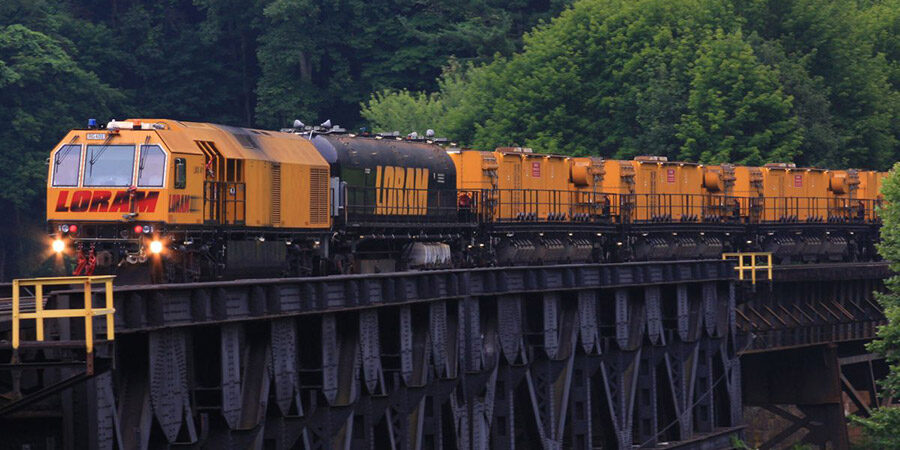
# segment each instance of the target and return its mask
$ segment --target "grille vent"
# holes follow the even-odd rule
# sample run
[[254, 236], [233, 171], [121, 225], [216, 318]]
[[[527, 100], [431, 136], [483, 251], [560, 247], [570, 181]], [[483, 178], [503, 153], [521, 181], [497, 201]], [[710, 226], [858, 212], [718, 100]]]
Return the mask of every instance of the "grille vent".
[[272, 164], [271, 171], [271, 184], [272, 182], [271, 191], [271, 222], [273, 226], [281, 223], [281, 169], [280, 164]]
[[328, 210], [329, 178], [328, 169], [318, 168], [310, 168], [310, 224], [324, 224], [328, 223]]

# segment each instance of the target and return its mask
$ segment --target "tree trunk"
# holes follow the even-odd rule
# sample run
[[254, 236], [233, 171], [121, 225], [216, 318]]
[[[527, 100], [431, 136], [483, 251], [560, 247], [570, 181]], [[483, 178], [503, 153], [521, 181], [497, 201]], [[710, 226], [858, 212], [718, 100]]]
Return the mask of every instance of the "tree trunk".
[[245, 114], [245, 123], [248, 127], [253, 125], [253, 106], [251, 103], [252, 90], [250, 86], [247, 67], [247, 44], [246, 33], [242, 32], [240, 35], [241, 72], [243, 93], [243, 99]]
[[301, 80], [305, 83], [310, 83], [312, 80], [312, 71], [308, 56], [306, 52], [300, 50], [300, 60], [299, 60]]

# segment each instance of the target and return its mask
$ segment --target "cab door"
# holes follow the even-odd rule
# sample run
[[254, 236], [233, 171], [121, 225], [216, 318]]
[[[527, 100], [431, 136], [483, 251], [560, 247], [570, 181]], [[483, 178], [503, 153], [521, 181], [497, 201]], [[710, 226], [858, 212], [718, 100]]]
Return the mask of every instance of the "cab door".
[[241, 225], [245, 223], [246, 205], [246, 188], [244, 180], [244, 160], [224, 158], [213, 141], [195, 141], [205, 157], [205, 167], [203, 220], [205, 224], [218, 225]]

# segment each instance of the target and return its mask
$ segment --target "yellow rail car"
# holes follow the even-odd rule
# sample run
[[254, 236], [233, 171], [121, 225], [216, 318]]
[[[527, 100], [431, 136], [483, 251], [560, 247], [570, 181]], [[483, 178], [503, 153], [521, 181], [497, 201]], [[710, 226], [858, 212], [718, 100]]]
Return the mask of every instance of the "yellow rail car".
[[768, 222], [808, 222], [823, 221], [827, 219], [828, 204], [826, 200], [829, 196], [829, 175], [825, 170], [814, 168], [797, 168], [794, 164], [776, 163], [770, 163], [761, 168], [763, 194], [765, 198], [762, 220]]
[[860, 170], [858, 173], [860, 183], [858, 187], [858, 202], [860, 206], [867, 209], [861, 214], [868, 220], [877, 220], [876, 208], [883, 203], [883, 194], [881, 194], [881, 188], [883, 181], [888, 175], [888, 173], [868, 170]]
[[448, 152], [457, 170], [457, 187], [464, 194], [480, 191], [488, 215], [492, 220], [505, 221], [563, 221], [572, 219], [577, 198], [575, 186], [571, 179], [573, 159], [568, 157], [534, 153], [529, 149], [517, 147], [505, 147], [492, 152], [469, 150], [455, 150]]
[[105, 129], [72, 130], [51, 153], [47, 187], [47, 216], [51, 229], [56, 235], [55, 250], [75, 254], [78, 259], [75, 275], [93, 273], [94, 269], [113, 268], [122, 264], [143, 264], [163, 253], [179, 253], [177, 264], [192, 266], [195, 262], [180, 258], [192, 252], [175, 252], [175, 248], [189, 246], [200, 236], [213, 230], [239, 229], [243, 234], [237, 238], [225, 237], [221, 245], [229, 248], [229, 258], [239, 267], [246, 269], [264, 265], [273, 258], [284, 258], [288, 250], [284, 244], [274, 245], [257, 238], [265, 231], [286, 232], [315, 232], [329, 229], [329, 165], [308, 140], [292, 134], [163, 119], [132, 119], [108, 124]]
[[583, 221], [607, 220], [611, 215], [615, 213], [614, 209], [617, 204], [615, 196], [603, 191], [603, 181], [605, 174], [604, 159], [597, 157], [575, 157], [568, 160], [570, 176], [569, 190], [572, 191], [572, 201], [569, 214], [570, 220]]

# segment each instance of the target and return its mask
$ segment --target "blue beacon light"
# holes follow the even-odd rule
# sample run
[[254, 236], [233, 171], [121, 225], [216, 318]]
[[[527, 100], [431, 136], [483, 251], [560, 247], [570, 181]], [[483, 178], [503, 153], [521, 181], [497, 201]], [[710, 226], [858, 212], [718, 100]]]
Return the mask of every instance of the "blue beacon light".
[[92, 118], [88, 120], [88, 128], [91, 129], [97, 128], [97, 120], [93, 118]]

